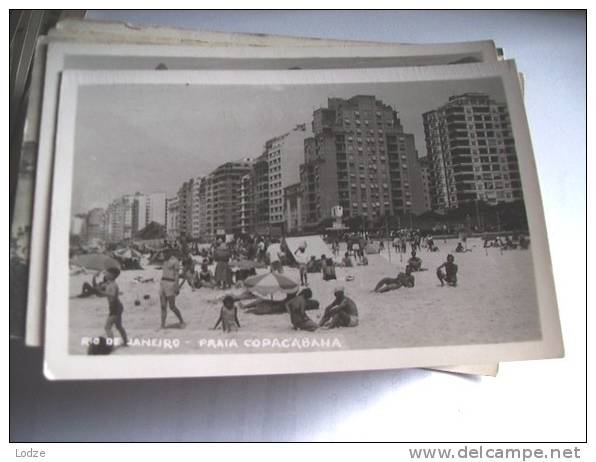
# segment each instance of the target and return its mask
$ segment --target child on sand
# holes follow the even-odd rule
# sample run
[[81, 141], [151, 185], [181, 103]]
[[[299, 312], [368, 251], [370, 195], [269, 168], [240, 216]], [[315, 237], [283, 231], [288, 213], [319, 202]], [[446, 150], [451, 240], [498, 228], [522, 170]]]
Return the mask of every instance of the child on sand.
[[112, 326], [115, 326], [122, 338], [123, 346], [127, 346], [128, 342], [127, 334], [122, 324], [123, 306], [119, 298], [119, 288], [115, 280], [119, 275], [121, 271], [117, 268], [113, 267], [106, 270], [104, 280], [106, 281], [104, 286], [97, 286], [96, 290], [103, 295], [107, 297], [109, 313], [105, 325], [105, 330], [107, 337], [113, 341], [114, 335], [113, 336]]
[[236, 332], [240, 328], [240, 324], [238, 318], [238, 312], [236, 304], [234, 298], [230, 295], [226, 295], [223, 300], [223, 304], [220, 313], [220, 315], [213, 329], [213, 331], [217, 329], [220, 323], [222, 324], [222, 329], [224, 333]]
[[297, 260], [298, 262], [300, 278], [300, 282], [301, 286], [308, 286], [307, 268], [307, 264], [304, 260], [305, 258], [305, 254], [307, 245], [304, 241], [297, 249], [294, 253], [295, 256], [298, 256]]
[[454, 256], [450, 254], [447, 257], [447, 261], [445, 262], [437, 268], [436, 273], [440, 281], [442, 287], [444, 286], [444, 282], [447, 282], [448, 286], [457, 287], [457, 277], [458, 265], [454, 263]]

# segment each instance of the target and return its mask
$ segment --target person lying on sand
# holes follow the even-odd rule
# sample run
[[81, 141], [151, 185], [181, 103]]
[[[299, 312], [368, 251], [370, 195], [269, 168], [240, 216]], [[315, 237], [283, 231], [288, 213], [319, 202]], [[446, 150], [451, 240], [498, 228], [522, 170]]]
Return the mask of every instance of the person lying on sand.
[[325, 308], [324, 314], [320, 321], [319, 326], [322, 327], [332, 328], [345, 327], [354, 327], [358, 325], [358, 310], [354, 301], [345, 295], [343, 286], [337, 286], [334, 291], [335, 300], [330, 305]]
[[379, 293], [383, 293], [389, 291], [398, 289], [402, 287], [412, 288], [415, 284], [415, 277], [411, 274], [412, 270], [410, 265], [406, 265], [405, 272], [400, 272], [396, 278], [384, 278], [379, 281], [373, 290], [375, 292]]
[[315, 331], [319, 326], [304, 312], [308, 309], [306, 304], [312, 300], [312, 291], [308, 288], [307, 288], [298, 293], [286, 303], [286, 308], [290, 316], [290, 320], [295, 330]]
[[455, 251], [456, 253], [460, 253], [471, 252], [472, 250], [473, 249], [468, 249], [464, 248], [463, 244], [460, 241], [456, 247]]
[[240, 328], [240, 324], [238, 318], [238, 311], [237, 306], [234, 299], [231, 295], [226, 295], [223, 300], [223, 304], [221, 308], [220, 315], [215, 325], [211, 330], [216, 330], [220, 323], [222, 324], [222, 329], [224, 333], [236, 332]]
[[101, 283], [97, 283], [97, 278], [103, 271], [99, 271], [93, 275], [91, 284], [84, 282], [82, 288], [81, 293], [77, 296], [80, 298], [86, 298], [94, 295], [99, 296], [103, 296], [100, 290], [103, 287], [105, 287], [106, 281], [105, 275]]
[[449, 286], [456, 287], [457, 285], [457, 277], [458, 265], [454, 263], [454, 256], [450, 254], [447, 257], [447, 261], [445, 262], [437, 268], [436, 273], [440, 281], [442, 288], [445, 281]]

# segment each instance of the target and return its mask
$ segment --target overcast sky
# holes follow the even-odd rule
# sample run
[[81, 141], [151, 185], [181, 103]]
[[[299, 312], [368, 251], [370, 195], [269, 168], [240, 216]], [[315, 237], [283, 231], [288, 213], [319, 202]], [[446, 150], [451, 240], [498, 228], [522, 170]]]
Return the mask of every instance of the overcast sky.
[[224, 162], [259, 155], [266, 140], [289, 131], [297, 124], [306, 123], [309, 128], [314, 108], [326, 107], [328, 97], [348, 98], [358, 94], [374, 95], [398, 111], [405, 131], [414, 134], [419, 155], [426, 156], [422, 118], [423, 113], [443, 105], [451, 95], [474, 91], [485, 91], [501, 103], [505, 100], [500, 79], [476, 79], [466, 81], [284, 86], [250, 86], [246, 85], [202, 87], [198, 85], [109, 85], [80, 87], [77, 109], [73, 190], [73, 213], [84, 212], [94, 207], [105, 207], [115, 198], [127, 193], [164, 191], [169, 196], [175, 194], [181, 183], [191, 177], [205, 175]]

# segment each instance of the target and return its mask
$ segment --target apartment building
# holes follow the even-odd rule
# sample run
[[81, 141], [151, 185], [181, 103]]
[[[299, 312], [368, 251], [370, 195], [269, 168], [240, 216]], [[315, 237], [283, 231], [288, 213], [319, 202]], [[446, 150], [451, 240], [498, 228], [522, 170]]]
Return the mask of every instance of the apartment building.
[[493, 205], [498, 203], [523, 199], [518, 163], [508, 110], [506, 104], [499, 103], [485, 93], [466, 93], [464, 94], [451, 96], [446, 104], [423, 115], [429, 170], [429, 189], [432, 209], [439, 212], [458, 207], [467, 202], [481, 200]]
[[421, 194], [414, 195], [414, 191], [422, 191], [422, 185], [418, 157], [415, 147], [414, 136], [404, 132], [396, 110], [371, 95], [358, 95], [349, 99], [329, 98], [327, 107], [314, 110], [312, 128], [314, 136], [304, 141], [304, 163], [300, 168], [300, 178], [304, 191], [302, 215], [307, 226], [316, 226], [323, 220], [331, 217], [331, 208], [340, 204], [343, 208], [345, 217], [360, 216], [373, 220], [389, 215], [410, 213], [423, 208]]

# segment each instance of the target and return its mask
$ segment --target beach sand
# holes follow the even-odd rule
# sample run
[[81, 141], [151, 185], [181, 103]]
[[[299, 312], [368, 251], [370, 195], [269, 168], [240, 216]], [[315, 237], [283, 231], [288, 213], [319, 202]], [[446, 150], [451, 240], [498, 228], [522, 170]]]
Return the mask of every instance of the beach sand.
[[[330, 346], [332, 339], [338, 339], [342, 349], [389, 348], [480, 344], [535, 340], [540, 338], [540, 326], [531, 255], [529, 250], [502, 251], [490, 248], [487, 253], [479, 239], [469, 239], [468, 246], [473, 252], [454, 254], [459, 267], [457, 288], [441, 287], [435, 273], [436, 269], [455, 248], [457, 240], [438, 240], [439, 252], [431, 253], [423, 250], [418, 253], [428, 271], [414, 273], [417, 282], [414, 288], [403, 288], [383, 294], [371, 293], [377, 281], [386, 276], [394, 277], [397, 271], [403, 271], [409, 253], [402, 257], [391, 250], [391, 254], [369, 255], [369, 267], [337, 268], [338, 281], [323, 281], [320, 273], [309, 274], [309, 285], [321, 306], [319, 310], [306, 312], [312, 319], [318, 321], [324, 309], [333, 299], [333, 288], [339, 284], [345, 286], [346, 294], [358, 304], [360, 325], [356, 327], [317, 331], [313, 333], [292, 330], [288, 314], [256, 315], [239, 311], [240, 331], [231, 334], [210, 330], [218, 318], [221, 304], [212, 302], [225, 291], [206, 289], [191, 290], [186, 283], [176, 299], [187, 325], [184, 329], [176, 328], [176, 317], [168, 310], [168, 329], [160, 330], [159, 280], [162, 271], [152, 266], [136, 271], [123, 271], [117, 281], [124, 307], [123, 323], [130, 338], [136, 341], [127, 348], [116, 348], [113, 354], [158, 354], [260, 352], [297, 351], [295, 346], [263, 345], [262, 339], [286, 339], [315, 343], [306, 347], [310, 351], [337, 349], [337, 343]], [[69, 331], [69, 349], [72, 354], [85, 354], [87, 338], [103, 335], [108, 308], [106, 298], [76, 298], [83, 283], [91, 279], [91, 275], [79, 274], [70, 278]], [[297, 268], [284, 267], [284, 274], [298, 282], [299, 277]], [[154, 278], [154, 282], [138, 283], [133, 279], [140, 275], [144, 278]], [[355, 276], [353, 281], [345, 281], [347, 275]], [[133, 305], [138, 297], [141, 306]], [[327, 340], [318, 344], [312, 339]]]

